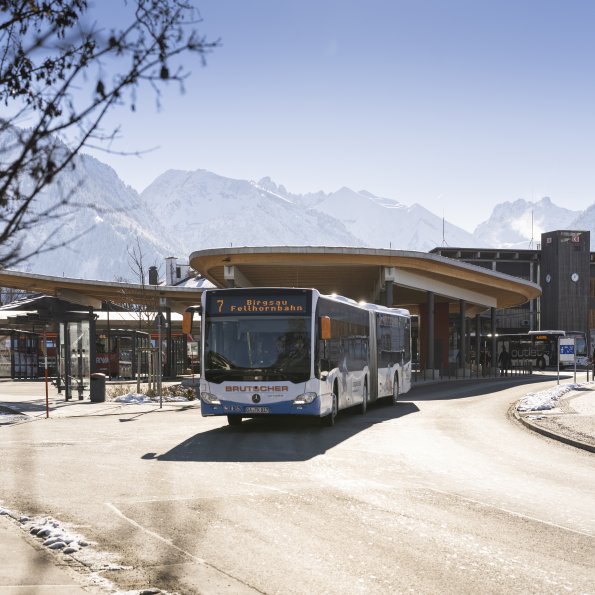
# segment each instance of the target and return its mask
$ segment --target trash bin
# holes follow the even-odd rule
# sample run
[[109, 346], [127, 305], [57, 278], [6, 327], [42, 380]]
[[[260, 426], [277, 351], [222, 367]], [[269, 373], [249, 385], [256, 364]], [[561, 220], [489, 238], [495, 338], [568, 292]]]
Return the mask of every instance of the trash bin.
[[105, 402], [105, 389], [106, 375], [102, 373], [94, 373], [90, 375], [90, 402]]

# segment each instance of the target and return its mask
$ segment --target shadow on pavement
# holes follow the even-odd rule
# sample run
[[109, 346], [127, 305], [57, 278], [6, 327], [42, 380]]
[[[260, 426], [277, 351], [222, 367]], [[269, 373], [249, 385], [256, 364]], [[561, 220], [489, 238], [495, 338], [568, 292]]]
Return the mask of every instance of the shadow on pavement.
[[226, 426], [195, 435], [164, 454], [148, 453], [141, 457], [146, 460], [171, 461], [230, 462], [275, 462], [308, 460], [326, 452], [331, 448], [371, 426], [405, 416], [420, 411], [414, 403], [400, 402], [396, 407], [382, 403], [377, 403], [370, 406], [366, 415], [362, 416], [351, 410], [345, 410], [338, 414], [335, 426], [329, 428], [321, 427], [318, 419], [292, 416], [283, 417], [279, 416], [244, 420], [241, 425], [236, 427]]

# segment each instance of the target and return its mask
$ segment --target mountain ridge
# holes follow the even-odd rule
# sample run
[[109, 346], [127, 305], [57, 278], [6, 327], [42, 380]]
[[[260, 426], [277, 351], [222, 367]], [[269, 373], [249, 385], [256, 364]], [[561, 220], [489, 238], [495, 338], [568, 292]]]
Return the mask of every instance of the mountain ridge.
[[256, 181], [228, 178], [204, 169], [190, 171], [173, 169], [161, 173], [140, 194], [124, 183], [112, 168], [91, 156], [81, 154], [76, 157], [76, 169], [61, 174], [57, 182], [46, 188], [39, 200], [38, 209], [56, 203], [64, 192], [72, 192], [80, 207], [72, 213], [66, 213], [55, 229], [49, 222], [24, 238], [26, 249], [32, 249], [44, 234], [66, 243], [65, 247], [35, 256], [18, 269], [43, 274], [104, 280], [121, 279], [136, 282], [140, 280], [130, 257], [130, 251], [141, 249], [145, 271], [151, 265], [161, 266], [165, 258], [172, 255], [184, 260], [195, 250], [233, 246], [326, 246], [378, 248], [427, 252], [442, 245], [462, 247], [517, 247], [546, 231], [565, 228], [582, 229], [586, 222], [595, 230], [595, 204], [582, 213], [557, 206], [548, 196], [534, 202], [519, 199], [495, 205], [490, 216], [471, 233], [434, 214], [420, 204], [407, 205], [395, 199], [377, 196], [364, 189], [356, 191], [344, 186], [333, 192], [292, 193], [269, 177]]

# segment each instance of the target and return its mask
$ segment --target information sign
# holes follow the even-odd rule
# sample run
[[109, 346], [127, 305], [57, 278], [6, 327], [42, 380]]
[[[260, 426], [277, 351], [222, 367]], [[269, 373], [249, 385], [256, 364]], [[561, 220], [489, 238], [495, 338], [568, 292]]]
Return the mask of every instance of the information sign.
[[302, 293], [298, 294], [275, 294], [265, 295], [261, 294], [253, 295], [227, 295], [223, 293], [215, 295], [209, 294], [206, 309], [209, 316], [230, 316], [279, 315], [307, 315], [309, 311], [308, 304], [309, 294]]
[[559, 338], [559, 359], [560, 363], [573, 363], [575, 360], [575, 342], [574, 338]]

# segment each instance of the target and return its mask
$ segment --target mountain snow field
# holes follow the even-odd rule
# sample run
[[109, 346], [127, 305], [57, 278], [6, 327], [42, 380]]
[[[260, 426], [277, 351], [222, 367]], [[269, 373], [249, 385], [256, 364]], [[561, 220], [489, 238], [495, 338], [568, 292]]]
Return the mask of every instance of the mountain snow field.
[[546, 197], [534, 203], [521, 199], [497, 205], [487, 220], [471, 233], [452, 224], [418, 204], [408, 205], [391, 198], [377, 196], [365, 190], [357, 191], [344, 187], [332, 193], [293, 194], [267, 177], [257, 181], [230, 179], [205, 170], [186, 171], [170, 170], [161, 174], [140, 194], [122, 182], [114, 170], [93, 157], [83, 154], [76, 156], [76, 169], [63, 172], [52, 186], [45, 189], [34, 208], [41, 211], [69, 196], [76, 207], [62, 209], [62, 218], [49, 220], [24, 237], [24, 250], [33, 251], [41, 245], [65, 244], [60, 248], [34, 256], [18, 269], [39, 274], [98, 280], [140, 282], [130, 254], [140, 246], [145, 269], [156, 264], [162, 271], [164, 259], [172, 255], [185, 262], [190, 253], [199, 249], [250, 246], [305, 246], [360, 247], [427, 252], [439, 246], [489, 248], [531, 247], [540, 240], [541, 233], [558, 229], [595, 230], [595, 204], [583, 213], [559, 207]]

